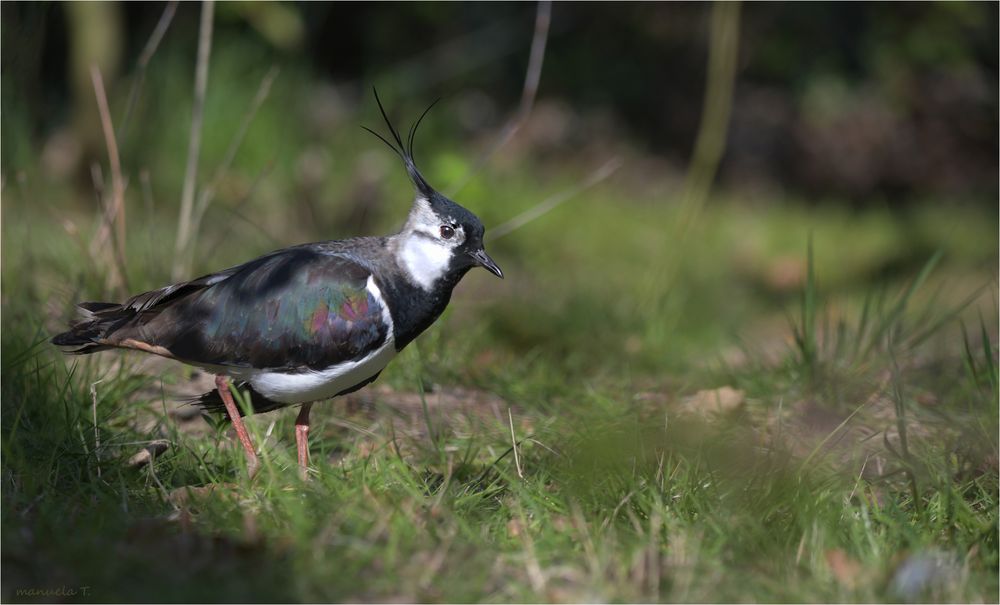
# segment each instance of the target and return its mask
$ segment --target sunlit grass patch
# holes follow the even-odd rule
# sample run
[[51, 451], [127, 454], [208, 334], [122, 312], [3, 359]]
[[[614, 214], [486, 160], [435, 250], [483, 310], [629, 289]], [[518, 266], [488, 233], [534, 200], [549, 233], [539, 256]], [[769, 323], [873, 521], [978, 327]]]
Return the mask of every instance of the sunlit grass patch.
[[[995, 305], [986, 293], [960, 306], [990, 279], [990, 259], [949, 249], [922, 274], [935, 250], [910, 244], [905, 227], [882, 215], [811, 214], [777, 204], [762, 215], [722, 202], [706, 207], [699, 235], [660, 306], [645, 304], [643, 276], [655, 260], [647, 257], [675, 210], [650, 200], [620, 201], [598, 186], [568, 207], [522, 229], [491, 248], [511, 277], [503, 282], [464, 281], [444, 318], [392, 364], [372, 388], [314, 409], [311, 479], [305, 484], [296, 476], [292, 412], [253, 416], [247, 424], [261, 446], [263, 471], [252, 483], [246, 479], [244, 457], [226, 427], [206, 424], [176, 400], [196, 393], [206, 378], [174, 365], [116, 353], [65, 359], [44, 341], [65, 319], [74, 300], [102, 297], [105, 277], [53, 217], [23, 205], [5, 209], [3, 371], [4, 597], [18, 602], [17, 587], [89, 585], [92, 600], [144, 600], [691, 601], [989, 601], [997, 591], [997, 381]], [[150, 238], [130, 237], [131, 277], [138, 287], [158, 287], [168, 278], [169, 258], [154, 243], [172, 241], [168, 228], [152, 223]], [[207, 271], [263, 251], [264, 244], [239, 227], [215, 255], [197, 261]], [[155, 439], [168, 445], [149, 465], [132, 467], [128, 460]], [[860, 241], [848, 262], [840, 263], [836, 242], [850, 235]], [[508, 209], [512, 215], [532, 203], [526, 198]], [[810, 231], [814, 233], [812, 262], [806, 249]]]

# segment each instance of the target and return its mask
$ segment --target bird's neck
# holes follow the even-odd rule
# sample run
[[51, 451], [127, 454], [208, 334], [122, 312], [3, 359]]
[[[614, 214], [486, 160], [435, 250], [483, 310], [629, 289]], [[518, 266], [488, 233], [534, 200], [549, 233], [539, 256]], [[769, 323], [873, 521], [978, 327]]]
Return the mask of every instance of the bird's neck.
[[[391, 238], [389, 248], [405, 278], [419, 288], [428, 293], [432, 293], [451, 278], [454, 251], [437, 243], [430, 235], [417, 231], [405, 229]], [[448, 288], [454, 287], [457, 279]]]
[[[469, 269], [452, 265], [452, 251], [437, 245], [428, 237], [404, 228], [401, 232], [387, 238], [384, 242], [392, 264], [384, 280], [379, 281], [378, 287], [395, 303], [389, 306], [392, 317], [395, 343], [397, 350], [401, 350], [434, 322], [443, 312], [449, 302], [453, 289]], [[395, 279], [388, 278], [390, 273], [397, 275]]]

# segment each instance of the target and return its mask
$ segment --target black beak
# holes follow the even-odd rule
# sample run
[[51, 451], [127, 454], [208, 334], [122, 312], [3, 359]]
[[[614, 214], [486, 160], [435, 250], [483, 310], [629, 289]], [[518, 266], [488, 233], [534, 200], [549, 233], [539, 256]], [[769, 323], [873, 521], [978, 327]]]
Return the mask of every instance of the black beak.
[[469, 253], [477, 265], [482, 267], [489, 271], [503, 280], [503, 272], [487, 253], [481, 248]]

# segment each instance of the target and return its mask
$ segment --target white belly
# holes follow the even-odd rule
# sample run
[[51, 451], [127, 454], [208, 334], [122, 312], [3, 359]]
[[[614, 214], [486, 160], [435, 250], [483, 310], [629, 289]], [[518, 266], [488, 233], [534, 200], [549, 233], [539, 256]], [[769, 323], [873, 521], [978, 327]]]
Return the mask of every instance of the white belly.
[[303, 403], [332, 398], [337, 394], [370, 378], [382, 370], [397, 353], [391, 335], [381, 347], [361, 360], [339, 364], [323, 370], [291, 374], [267, 371], [252, 374], [246, 378], [255, 390], [268, 399], [283, 403]]

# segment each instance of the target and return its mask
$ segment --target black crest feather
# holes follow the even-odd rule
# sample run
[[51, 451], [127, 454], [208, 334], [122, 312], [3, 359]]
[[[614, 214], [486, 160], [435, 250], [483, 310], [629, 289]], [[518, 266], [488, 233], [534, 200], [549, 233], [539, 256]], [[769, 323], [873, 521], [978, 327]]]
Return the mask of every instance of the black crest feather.
[[413, 156], [413, 148], [415, 136], [419, 125], [430, 110], [440, 99], [435, 100], [420, 116], [409, 129], [405, 145], [400, 134], [393, 125], [378, 95], [377, 90], [373, 88], [373, 92], [380, 112], [387, 126], [394, 143], [374, 130], [365, 126], [361, 127], [375, 136], [390, 148], [397, 155], [402, 159], [408, 174], [414, 185], [421, 194], [429, 196], [434, 192], [433, 188], [427, 183], [417, 168]]

